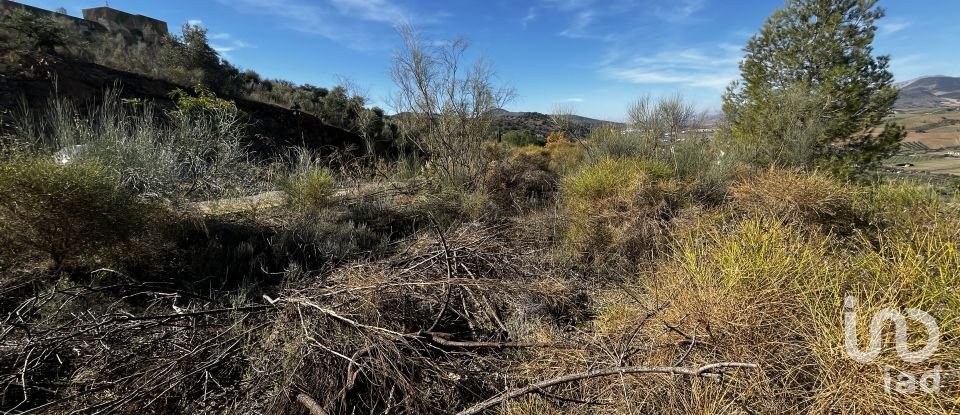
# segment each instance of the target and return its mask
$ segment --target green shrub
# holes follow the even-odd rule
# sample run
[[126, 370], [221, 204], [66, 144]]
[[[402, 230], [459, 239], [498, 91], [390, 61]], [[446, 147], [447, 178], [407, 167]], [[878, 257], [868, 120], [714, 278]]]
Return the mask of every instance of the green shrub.
[[[759, 363], [760, 369], [744, 399], [755, 412], [826, 413], [934, 413], [955, 412], [957, 403], [943, 394], [922, 394], [907, 400], [901, 395], [884, 393], [883, 365], [889, 365], [910, 371], [925, 370], [935, 366], [954, 367], [960, 359], [956, 336], [943, 335], [937, 352], [926, 362], [909, 366], [894, 353], [883, 353], [876, 362], [864, 365], [855, 362], [844, 352], [845, 317], [844, 298], [851, 295], [858, 300], [856, 323], [859, 339], [866, 339], [871, 316], [881, 308], [916, 308], [929, 312], [938, 323], [942, 333], [956, 333], [960, 299], [955, 288], [960, 281], [957, 230], [942, 220], [915, 227], [910, 238], [879, 237], [842, 245], [834, 236], [807, 233], [796, 223], [785, 223], [777, 218], [752, 217], [722, 224], [714, 223], [676, 239], [673, 254], [660, 263], [655, 277], [639, 280], [656, 304], [670, 304], [654, 318], [677, 328], [676, 333], [709, 332], [713, 348], [692, 352], [688, 357], [694, 362], [733, 360]], [[615, 331], [628, 334], [646, 310], [632, 312]], [[641, 363], [649, 365], [665, 364], [675, 356], [665, 352]], [[925, 335], [911, 332], [912, 350], [918, 350]], [[663, 324], [648, 324], [652, 332]], [[645, 387], [655, 393], [654, 384]]]
[[587, 156], [587, 147], [583, 144], [574, 142], [564, 137], [562, 133], [553, 133], [545, 146], [548, 151], [550, 158], [550, 169], [559, 174], [564, 175], [572, 172], [579, 168]]
[[858, 195], [856, 202], [856, 209], [875, 226], [888, 230], [893, 228], [906, 229], [925, 224], [947, 220], [958, 217], [958, 209], [956, 205], [952, 205], [942, 196], [938, 192], [934, 186], [909, 183], [907, 182], [894, 182], [874, 185]]
[[516, 147], [522, 147], [530, 145], [535, 145], [542, 146], [547, 143], [544, 138], [536, 136], [534, 133], [528, 130], [515, 130], [513, 131], [508, 131], [502, 135], [502, 140], [503, 142]]
[[283, 188], [287, 205], [297, 211], [314, 211], [322, 209], [331, 205], [336, 188], [335, 180], [332, 174], [328, 169], [318, 168], [314, 168], [293, 174], [284, 184]]
[[176, 107], [175, 113], [180, 116], [193, 117], [203, 116], [204, 114], [224, 112], [230, 115], [237, 115], [239, 111], [234, 102], [226, 99], [219, 98], [211, 91], [202, 85], [198, 84], [193, 88], [196, 92], [196, 97], [178, 88], [171, 92], [169, 96], [175, 101]]
[[[140, 194], [147, 194], [175, 201], [181, 201], [188, 196], [195, 198], [216, 198], [232, 191], [246, 192], [259, 177], [249, 173], [254, 167], [242, 142], [246, 123], [228, 100], [199, 108], [192, 104], [185, 104], [184, 108], [168, 112], [167, 121], [163, 119], [155, 105], [149, 102], [139, 102], [121, 99], [117, 90], [106, 90], [101, 101], [88, 107], [89, 112], [82, 112], [69, 100], [52, 98], [42, 111], [24, 110], [18, 117], [11, 144], [26, 143], [13, 151], [55, 155], [59, 159], [97, 162], [118, 173], [123, 187]], [[191, 100], [202, 98], [181, 98]]]
[[79, 255], [94, 254], [117, 243], [126, 241], [139, 230], [144, 223], [145, 208], [132, 193], [121, 190], [117, 176], [100, 164], [93, 162], [74, 162], [61, 166], [48, 159], [22, 159], [3, 164], [0, 168], [0, 237], [5, 247], [4, 251], [23, 256], [42, 254], [52, 260], [55, 268], [60, 268], [66, 260]]
[[69, 38], [68, 33], [61, 22], [50, 17], [37, 15], [13, 6], [9, 11], [0, 15], [0, 38], [9, 48], [7, 53], [16, 54], [34, 53], [38, 51], [45, 53], [54, 53], [56, 48], [67, 45]]
[[672, 178], [672, 168], [660, 162], [631, 159], [604, 159], [566, 178], [562, 185], [563, 197], [568, 219], [568, 227], [565, 239], [567, 248], [591, 261], [623, 261], [628, 264], [655, 254], [663, 243], [667, 224], [681, 207], [683, 188]]
[[590, 158], [595, 161], [607, 158], [620, 158], [651, 157], [655, 154], [656, 146], [655, 139], [633, 132], [623, 131], [610, 127], [602, 127], [593, 130], [587, 139], [587, 146]]
[[658, 180], [672, 177], [672, 168], [660, 162], [634, 159], [616, 159], [608, 158], [600, 161], [565, 179], [563, 186], [568, 202], [593, 204], [608, 198], [619, 196], [625, 197], [634, 191], [631, 186], [649, 179]]

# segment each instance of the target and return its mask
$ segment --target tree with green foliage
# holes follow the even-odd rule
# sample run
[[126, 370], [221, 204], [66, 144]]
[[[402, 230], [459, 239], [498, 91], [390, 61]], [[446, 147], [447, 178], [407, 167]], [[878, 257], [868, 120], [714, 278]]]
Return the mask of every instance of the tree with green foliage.
[[[855, 173], [874, 166], [898, 147], [903, 135], [901, 127], [889, 123], [879, 134], [873, 130], [890, 114], [898, 93], [889, 70], [889, 56], [874, 56], [872, 45], [877, 28], [876, 23], [886, 13], [876, 5], [878, 0], [790, 0], [785, 7], [773, 13], [758, 33], [751, 38], [745, 48], [746, 55], [740, 65], [742, 80], [731, 85], [724, 97], [724, 110], [735, 139], [756, 140], [758, 134], [764, 134], [763, 140], [789, 139], [777, 131], [757, 132], [754, 125], [785, 124], [768, 122], [772, 116], [786, 116], [803, 125], [808, 124], [810, 117], [815, 117], [822, 126], [816, 145], [816, 158], [821, 164], [844, 174]], [[782, 114], [780, 101], [800, 90], [807, 92], [814, 103], [808, 110], [798, 114]]]
[[207, 29], [196, 25], [186, 24], [182, 27], [182, 35], [167, 38], [161, 51], [162, 62], [170, 71], [175, 73], [175, 77], [182, 84], [200, 84], [217, 92], [224, 92], [228, 82], [239, 79], [239, 71], [228, 63], [222, 62], [219, 55], [208, 42]]
[[359, 129], [356, 123], [361, 111], [364, 107], [365, 101], [363, 97], [357, 96], [351, 96], [347, 88], [343, 86], [339, 85], [328, 91], [321, 99], [320, 118], [326, 123], [351, 131], [357, 132]]
[[542, 146], [546, 144], [546, 139], [541, 137], [537, 137], [531, 130], [511, 130], [502, 134], [502, 141], [510, 145], [518, 147], [533, 145]]

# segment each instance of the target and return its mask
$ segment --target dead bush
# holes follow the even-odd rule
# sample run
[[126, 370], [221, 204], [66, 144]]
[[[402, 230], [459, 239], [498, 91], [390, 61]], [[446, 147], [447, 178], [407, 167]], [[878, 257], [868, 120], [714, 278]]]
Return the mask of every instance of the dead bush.
[[492, 203], [500, 210], [506, 212], [512, 212], [528, 206], [536, 206], [551, 198], [558, 186], [559, 178], [557, 174], [550, 169], [550, 151], [543, 147], [527, 146], [513, 151], [511, 155], [504, 160], [496, 160], [489, 163], [480, 183], [480, 187], [487, 195]]
[[522, 312], [525, 319], [559, 320], [550, 313], [576, 306], [561, 306], [568, 291], [561, 284], [549, 283], [535, 263], [520, 258], [516, 244], [494, 229], [470, 224], [449, 233], [437, 231], [428, 232], [391, 257], [341, 269], [320, 281], [283, 291], [277, 301], [279, 314], [253, 358], [246, 397], [237, 410], [287, 413], [301, 409], [297, 394], [307, 394], [328, 413], [377, 412], [392, 407], [415, 413], [438, 412], [452, 404], [475, 401], [478, 397], [497, 393], [498, 374], [509, 357], [533, 346], [514, 323]]

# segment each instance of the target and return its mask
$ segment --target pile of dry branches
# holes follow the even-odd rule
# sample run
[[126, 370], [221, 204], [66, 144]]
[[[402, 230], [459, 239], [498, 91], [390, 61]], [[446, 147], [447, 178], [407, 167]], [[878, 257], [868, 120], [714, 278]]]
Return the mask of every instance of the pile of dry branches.
[[[598, 378], [654, 373], [703, 377], [753, 365], [728, 363], [698, 367], [662, 367], [621, 364], [604, 367], [593, 358], [606, 350], [569, 324], [586, 308], [575, 284], [552, 274], [537, 246], [513, 237], [505, 228], [473, 224], [445, 234], [438, 229], [425, 234], [389, 258], [359, 262], [325, 275], [301, 274], [287, 279], [286, 285], [253, 300], [226, 302], [169, 288], [127, 281], [110, 285], [59, 287], [42, 292], [12, 308], [0, 329], [0, 363], [9, 370], [0, 379], [4, 387], [2, 406], [12, 413], [33, 410], [56, 412], [119, 413], [143, 410], [153, 413], [431, 413], [458, 410], [471, 415], [531, 394], [572, 406], [597, 404], [592, 389], [567, 386]], [[531, 372], [527, 360], [557, 355], [574, 360], [559, 377], [547, 376], [549, 371]], [[643, 340], [634, 333], [626, 347]]]

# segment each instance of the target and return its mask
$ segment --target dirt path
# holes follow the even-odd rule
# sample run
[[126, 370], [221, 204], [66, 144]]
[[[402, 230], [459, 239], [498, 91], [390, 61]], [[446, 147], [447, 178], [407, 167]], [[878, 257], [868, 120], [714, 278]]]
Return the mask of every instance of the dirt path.
[[[187, 204], [189, 210], [208, 216], [212, 216], [232, 214], [260, 209], [268, 209], [281, 206], [284, 202], [284, 195], [282, 191], [270, 191], [249, 196], [234, 198], [229, 198], [195, 202]], [[362, 185], [363, 192], [370, 192], [388, 188], [390, 184], [380, 183]], [[333, 195], [334, 198], [340, 198], [345, 197], [353, 193], [358, 193], [358, 189], [354, 188], [343, 188], [337, 190]]]
[[266, 209], [276, 207], [283, 204], [283, 192], [279, 191], [271, 191], [254, 195], [236, 198], [221, 199], [197, 202], [188, 204], [189, 209], [204, 215], [221, 215], [230, 214], [259, 209]]

